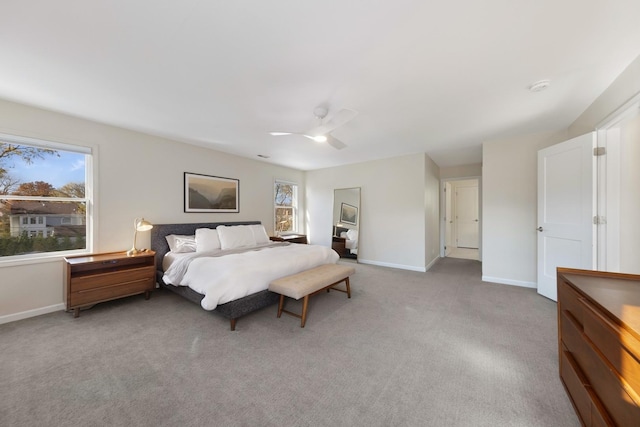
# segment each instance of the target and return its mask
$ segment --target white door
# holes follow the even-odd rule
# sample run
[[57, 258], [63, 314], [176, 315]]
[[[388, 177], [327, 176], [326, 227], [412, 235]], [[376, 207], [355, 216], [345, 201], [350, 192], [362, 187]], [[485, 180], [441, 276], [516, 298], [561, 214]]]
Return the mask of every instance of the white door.
[[477, 249], [479, 240], [478, 236], [479, 232], [478, 205], [478, 186], [456, 187], [456, 204], [455, 202], [456, 215], [457, 247], [470, 248]]
[[592, 151], [596, 144], [595, 133], [589, 133], [542, 150], [538, 151], [538, 284], [537, 289], [540, 294], [557, 302], [556, 267], [591, 269], [595, 268], [595, 226], [592, 219], [595, 214], [595, 158]]

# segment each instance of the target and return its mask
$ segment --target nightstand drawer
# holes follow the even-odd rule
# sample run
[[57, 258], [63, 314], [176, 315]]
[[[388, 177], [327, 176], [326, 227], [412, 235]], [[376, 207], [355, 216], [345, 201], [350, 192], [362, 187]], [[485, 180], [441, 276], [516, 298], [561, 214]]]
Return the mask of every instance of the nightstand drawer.
[[69, 297], [71, 307], [93, 304], [97, 301], [104, 301], [126, 296], [138, 294], [152, 290], [154, 285], [153, 278], [147, 277], [135, 278], [129, 278], [129, 280], [98, 287], [89, 288], [84, 290], [72, 292]]
[[75, 277], [71, 279], [71, 293], [97, 288], [101, 288], [107, 286], [115, 284], [120, 284], [128, 282], [133, 282], [142, 279], [147, 279], [154, 276], [155, 267], [144, 267], [135, 269], [112, 272], [102, 273], [89, 276], [85, 276]]

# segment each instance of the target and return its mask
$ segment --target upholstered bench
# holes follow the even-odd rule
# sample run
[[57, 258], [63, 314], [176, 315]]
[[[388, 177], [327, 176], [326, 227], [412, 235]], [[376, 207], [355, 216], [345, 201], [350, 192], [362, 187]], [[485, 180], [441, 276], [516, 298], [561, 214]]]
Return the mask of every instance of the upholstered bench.
[[[347, 293], [348, 298], [351, 298], [349, 276], [355, 273], [355, 268], [350, 266], [334, 264], [326, 264], [302, 272], [275, 280], [271, 282], [268, 289], [273, 292], [280, 294], [277, 318], [280, 318], [283, 312], [301, 319], [301, 327], [304, 327], [306, 321], [309, 297], [325, 290], [328, 292], [332, 289]], [[303, 305], [301, 314], [294, 313], [284, 309], [284, 298], [285, 296], [298, 300], [303, 297]], [[345, 282], [346, 290], [340, 289], [334, 287], [342, 282]]]

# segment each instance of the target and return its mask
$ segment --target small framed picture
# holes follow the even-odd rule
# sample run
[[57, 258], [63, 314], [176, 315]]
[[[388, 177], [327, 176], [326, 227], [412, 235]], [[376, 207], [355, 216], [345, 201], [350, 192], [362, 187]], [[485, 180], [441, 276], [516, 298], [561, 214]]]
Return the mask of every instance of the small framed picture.
[[340, 222], [352, 225], [357, 225], [358, 212], [358, 208], [354, 206], [344, 203], [342, 203], [341, 206], [340, 218]]
[[239, 180], [235, 179], [184, 172], [184, 212], [200, 212], [235, 213], [239, 212]]

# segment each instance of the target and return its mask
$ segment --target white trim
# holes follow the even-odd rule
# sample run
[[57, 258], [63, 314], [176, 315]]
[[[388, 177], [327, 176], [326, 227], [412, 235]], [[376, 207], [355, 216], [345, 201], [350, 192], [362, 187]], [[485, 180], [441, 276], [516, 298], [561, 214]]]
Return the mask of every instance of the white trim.
[[38, 147], [42, 147], [51, 149], [68, 151], [83, 154], [92, 154], [92, 149], [89, 147], [69, 144], [40, 139], [0, 133], [0, 139], [17, 144], [21, 144]]
[[508, 279], [492, 277], [483, 275], [481, 281], [514, 286], [529, 288], [537, 289], [537, 283], [535, 282], [523, 281]]
[[59, 311], [64, 311], [66, 307], [64, 303], [63, 303], [53, 305], [25, 311], [8, 315], [0, 316], [0, 324], [3, 324], [25, 319]]
[[478, 186], [478, 217], [479, 221], [478, 226], [478, 260], [482, 261], [482, 230], [483, 226], [482, 201], [483, 194], [482, 193], [482, 176], [470, 176], [466, 177], [445, 178], [440, 179], [440, 204], [439, 209], [440, 239], [440, 257], [446, 257], [445, 244], [446, 246], [446, 224], [444, 224], [446, 211], [446, 199], [445, 186], [447, 182], [461, 181], [466, 180], [477, 180]]
[[616, 125], [623, 120], [636, 113], [636, 109], [640, 108], [640, 91], [634, 95], [627, 101], [621, 106], [616, 109], [604, 119], [595, 126], [595, 130], [606, 129], [610, 128]]
[[373, 265], [384, 267], [394, 268], [399, 269], [412, 271], [425, 272], [428, 270], [424, 267], [419, 267], [404, 265], [389, 263], [375, 261], [369, 260], [364, 260], [358, 257], [358, 263]]

